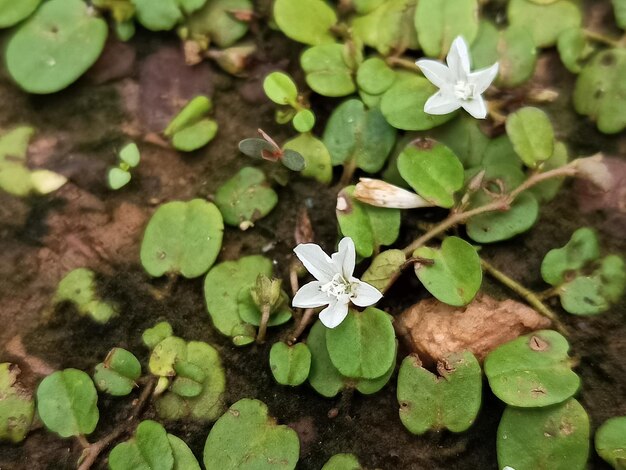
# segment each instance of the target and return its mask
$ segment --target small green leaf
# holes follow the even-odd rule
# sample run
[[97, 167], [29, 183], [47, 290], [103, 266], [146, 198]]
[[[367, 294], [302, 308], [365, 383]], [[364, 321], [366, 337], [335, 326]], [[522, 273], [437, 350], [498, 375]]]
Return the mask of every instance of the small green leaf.
[[21, 386], [17, 380], [20, 373], [20, 369], [16, 364], [12, 364], [8, 363], [0, 363], [0, 441], [10, 441], [14, 443], [18, 443], [24, 440], [31, 426], [34, 415], [35, 407], [35, 403], [31, 393]]
[[[35, 128], [28, 126], [18, 126], [4, 133], [0, 137], [0, 162], [11, 160], [25, 160], [28, 149], [29, 143], [35, 132]], [[11, 157], [8, 160], [7, 157]]]
[[293, 150], [287, 149], [283, 152], [281, 162], [285, 167], [293, 171], [302, 171], [306, 168], [306, 163], [304, 157], [299, 153]]
[[191, 450], [183, 440], [171, 434], [166, 434], [174, 457], [174, 465], [173, 470], [202, 470], [196, 458]]
[[141, 374], [141, 365], [135, 356], [130, 352], [121, 348], [114, 348], [108, 354], [104, 362], [97, 365], [93, 376], [94, 383], [99, 390], [114, 396], [124, 396], [129, 394], [135, 386]]
[[171, 377], [176, 374], [174, 366], [177, 361], [182, 361], [186, 360], [187, 348], [186, 342], [181, 338], [174, 336], [168, 336], [158, 343], [154, 348], [150, 357], [148, 366], [151, 373], [161, 377]]
[[206, 0], [161, 0], [156, 3], [151, 0], [130, 0], [136, 9], [136, 15], [139, 22], [148, 29], [154, 31], [171, 30], [183, 19], [184, 15], [188, 15], [201, 7], [205, 4]]
[[60, 281], [55, 295], [53, 299], [53, 304], [58, 304], [62, 302], [70, 302], [74, 304], [81, 315], [86, 315], [90, 317], [95, 321], [99, 323], [105, 323], [118, 313], [115, 305], [102, 301], [97, 292], [94, 272], [85, 268], [79, 268], [70, 272]]
[[306, 74], [306, 81], [312, 90], [324, 96], [333, 97], [339, 97], [348, 95], [356, 91], [353, 75], [353, 71], [346, 61], [345, 54], [345, 50], [346, 46], [342, 44], [323, 44], [306, 49], [300, 59], [301, 66]]
[[[488, 147], [494, 142], [501, 138], [490, 140], [481, 130], [477, 120], [465, 113], [463, 113], [444, 125], [434, 129], [433, 134], [434, 139], [444, 144], [458, 157], [466, 168], [471, 168], [480, 165], [484, 155], [486, 156]], [[502, 152], [498, 150], [497, 155], [498, 159], [502, 158]], [[519, 160], [517, 156], [514, 157]]]
[[303, 133], [309, 132], [313, 128], [315, 124], [315, 116], [313, 112], [309, 109], [300, 109], [295, 115], [292, 122], [294, 127], [298, 132]]
[[566, 275], [571, 271], [576, 271], [581, 269], [587, 264], [596, 260], [600, 257], [600, 249], [596, 231], [590, 228], [584, 227], [575, 231], [566, 245], [561, 248], [550, 250], [543, 259], [541, 266], [541, 274], [544, 281], [554, 286], [560, 285], [566, 281]]
[[0, 28], [7, 28], [12, 26], [29, 17], [39, 6], [42, 0], [24, 0], [17, 2], [10, 0], [2, 0], [0, 3]]
[[75, 436], [92, 434], [99, 419], [99, 412], [97, 406], [97, 391], [90, 377], [84, 372], [74, 369], [66, 369], [61, 371], [57, 371], [43, 379], [37, 390], [37, 413], [47, 428], [64, 438]]
[[529, 0], [510, 0], [508, 4], [507, 16], [511, 25], [524, 28], [531, 33], [536, 46], [541, 48], [553, 46], [562, 32], [570, 28], [582, 26], [582, 13], [578, 2], [574, 0], [560, 0], [547, 4], [538, 4]]
[[335, 41], [330, 30], [337, 21], [337, 16], [334, 10], [323, 0], [299, 0], [297, 3], [292, 0], [275, 0], [273, 10], [274, 18], [281, 31], [288, 37], [299, 42], [310, 45], [316, 45]]
[[[251, 290], [242, 289], [237, 297], [238, 301], [238, 312], [241, 319], [245, 322], [258, 327], [261, 323], [262, 314], [258, 306], [253, 299], [251, 294]], [[292, 313], [286, 301], [282, 301], [271, 312], [267, 326], [274, 326], [281, 325], [289, 321], [292, 317]], [[282, 292], [280, 296], [286, 297], [286, 293]]]
[[357, 457], [355, 455], [346, 453], [341, 453], [332, 456], [324, 465], [321, 470], [363, 470], [363, 468], [360, 464]]
[[[532, 187], [529, 191], [537, 198], [539, 202], [548, 202], [554, 199], [558, 193], [566, 177], [561, 177], [559, 178], [552, 178], [542, 182]], [[568, 163], [569, 159], [568, 149], [564, 143], [557, 141], [555, 143], [553, 155], [540, 166], [541, 172], [549, 171], [563, 166]]]
[[304, 133], [286, 142], [283, 147], [284, 150], [292, 150], [298, 153], [304, 158], [305, 166], [302, 172], [303, 176], [315, 179], [321, 183], [328, 184], [332, 179], [332, 171], [331, 158], [328, 150], [321, 140], [308, 133]]
[[269, 99], [280, 105], [294, 105], [297, 103], [298, 91], [293, 79], [285, 73], [281, 72], [273, 72], [265, 77], [263, 84], [264, 90]]
[[269, 360], [272, 373], [275, 379], [279, 384], [284, 385], [296, 386], [302, 384], [307, 378], [309, 374], [311, 363], [311, 353], [308, 347], [303, 343], [298, 343], [291, 347], [286, 344], [281, 342], [277, 342], [271, 347]]
[[269, 417], [267, 406], [259, 400], [243, 399], [232, 405], [228, 411], [215, 423], [208, 436], [204, 449], [204, 463], [207, 468], [218, 468], [222, 470], [257, 469], [270, 468], [278, 470], [288, 470], [295, 469], [299, 456], [300, 446], [298, 436], [291, 428], [283, 425], [277, 425], [274, 419]]
[[539, 469], [562, 470], [582, 470], [586, 467], [589, 451], [589, 419], [583, 407], [573, 398], [561, 404], [543, 408], [518, 408], [510, 406], [505, 409], [498, 428], [497, 445], [498, 462], [500, 467], [509, 466], [517, 470], [535, 470]]
[[233, 12], [238, 11], [245, 12], [253, 10], [253, 3], [249, 0], [194, 0], [205, 5], [186, 19], [185, 25], [188, 30], [189, 37], [194, 39], [203, 38], [207, 43], [214, 44], [222, 49], [232, 46], [248, 32], [248, 22], [239, 20]]
[[571, 28], [564, 31], [559, 35], [557, 45], [558, 51], [562, 62], [569, 71], [573, 73], [580, 73], [583, 67], [585, 60], [595, 51], [589, 42], [583, 28]]
[[144, 331], [142, 335], [142, 340], [145, 345], [151, 350], [155, 348], [161, 341], [168, 337], [173, 335], [173, 331], [171, 326], [168, 322], [164, 321], [155, 325], [155, 326]]
[[127, 164], [131, 167], [135, 167], [139, 164], [140, 160], [140, 152], [137, 145], [134, 143], [129, 143], [122, 148], [119, 153], [119, 157], [121, 161]]
[[595, 448], [598, 454], [615, 469], [621, 470], [626, 468], [626, 416], [621, 416], [608, 419], [597, 430], [595, 436]]
[[204, 146], [208, 143], [213, 140], [218, 130], [218, 125], [216, 121], [206, 118], [199, 121], [175, 133], [172, 138], [172, 144], [174, 148], [180, 151], [189, 152], [196, 150]]
[[364, 257], [370, 257], [376, 249], [383, 245], [390, 245], [395, 242], [399, 234], [401, 219], [400, 210], [377, 207], [362, 203], [353, 197], [355, 186], [348, 186], [340, 191], [338, 195], [336, 213], [341, 233], [345, 236], [353, 239], [357, 254]]
[[278, 197], [267, 181], [263, 171], [250, 167], [244, 167], [239, 172], [220, 187], [215, 196], [215, 202], [219, 208], [227, 224], [237, 226], [244, 230], [254, 225], [256, 221], [264, 217], [274, 208], [278, 201]]
[[310, 372], [308, 378], [310, 384], [316, 392], [325, 397], [330, 398], [336, 396], [345, 386], [344, 378], [332, 363], [328, 352], [326, 340], [326, 333], [327, 329], [318, 319], [312, 327], [307, 338], [307, 345], [311, 354], [311, 359]]
[[159, 423], [149, 420], [140, 422], [132, 439], [115, 446], [109, 455], [109, 466], [111, 470], [170, 470], [174, 468], [174, 456], [168, 439], [166, 430]]
[[398, 376], [397, 398], [400, 405], [400, 418], [404, 426], [413, 434], [422, 434], [431, 429], [436, 430], [448, 429], [453, 432], [463, 432], [472, 425], [479, 411], [481, 400], [482, 376], [479, 363], [470, 351], [451, 354], [437, 364], [437, 371], [440, 377], [423, 368], [418, 358], [414, 355], [406, 357], [402, 363]]
[[464, 306], [473, 300], [482, 283], [482, 270], [478, 254], [473, 246], [460, 238], [452, 236], [445, 238], [439, 250], [426, 247], [417, 248], [412, 256], [434, 261], [432, 265], [418, 260], [415, 264], [415, 271], [417, 276], [428, 291], [439, 300], [452, 306]]
[[369, 307], [362, 312], [350, 310], [345, 320], [338, 327], [326, 330], [326, 341], [329, 355], [333, 364], [343, 376], [353, 378], [375, 379], [387, 373], [395, 358], [395, 335], [390, 316], [384, 312], [373, 307]]
[[213, 106], [211, 99], [205, 96], [200, 95], [195, 97], [187, 103], [171, 121], [163, 132], [166, 137], [171, 137], [175, 134], [196, 123], [203, 118], [206, 114], [210, 112]]
[[623, 0], [612, 0], [613, 7], [616, 21], [618, 25], [621, 29], [626, 29], [626, 2]]
[[100, 55], [104, 47], [108, 31], [106, 21], [92, 14], [86, 3], [81, 0], [51, 0], [44, 2], [41, 6], [10, 38], [6, 47], [5, 59], [8, 71], [15, 81], [27, 92], [41, 94], [52, 93], [67, 87], [82, 75], [86, 70], [90, 68]]
[[398, 158], [398, 168], [401, 176], [418, 194], [428, 201], [440, 207], [451, 208], [454, 204], [454, 194], [463, 187], [464, 178], [463, 165], [454, 153], [446, 146], [429, 139], [418, 139], [404, 149]]
[[360, 279], [376, 288], [383, 293], [396, 277], [400, 275], [402, 267], [406, 261], [406, 255], [400, 250], [392, 249], [384, 251], [376, 256], [372, 261], [370, 265]]
[[420, 45], [426, 55], [432, 57], [442, 57], [447, 53], [454, 39], [458, 36], [463, 36], [467, 43], [472, 43], [478, 32], [478, 14], [479, 8], [477, 0], [418, 0], [415, 15], [415, 27], [417, 31]]
[[368, 94], [379, 95], [383, 93], [392, 86], [396, 78], [395, 72], [387, 65], [383, 59], [376, 57], [368, 59], [361, 63], [358, 69], [356, 79], [359, 88]]
[[563, 402], [574, 395], [580, 387], [580, 379], [576, 373], [572, 371], [572, 360], [568, 355], [569, 345], [566, 339], [556, 331], [544, 330], [520, 337], [501, 346], [491, 352], [485, 360], [484, 369], [491, 388], [495, 395], [509, 405], [524, 408], [535, 408], [548, 406]]
[[130, 182], [131, 178], [131, 174], [127, 171], [120, 168], [111, 168], [107, 175], [108, 184], [111, 189], [116, 190], [121, 188]]
[[513, 144], [515, 151], [526, 165], [531, 168], [536, 168], [540, 162], [547, 160], [553, 155], [555, 142], [553, 127], [547, 115], [541, 109], [530, 107], [524, 107], [508, 116], [506, 123], [506, 127], [507, 133]]
[[239, 142], [238, 146], [240, 151], [246, 155], [253, 158], [262, 159], [265, 151], [271, 154], [276, 151], [275, 147], [270, 143], [264, 139], [256, 138], [249, 138], [243, 140]]
[[354, 161], [357, 167], [369, 173], [376, 173], [382, 169], [395, 143], [396, 137], [396, 130], [388, 124], [379, 109], [375, 108], [367, 110], [362, 102], [356, 99], [351, 99], [344, 102], [335, 108], [328, 121], [323, 136], [323, 140], [331, 156], [332, 165], [349, 164]]

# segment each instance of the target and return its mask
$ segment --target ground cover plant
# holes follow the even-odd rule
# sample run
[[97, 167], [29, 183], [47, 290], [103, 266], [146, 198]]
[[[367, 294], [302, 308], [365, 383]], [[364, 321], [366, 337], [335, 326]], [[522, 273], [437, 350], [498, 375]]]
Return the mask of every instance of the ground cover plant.
[[626, 2], [562, 0], [30, 0], [16, 5], [0, 1], [4, 54], [0, 91], [7, 103], [0, 115], [0, 231], [3, 245], [0, 291], [4, 300], [0, 386], [0, 468], [221, 469], [372, 469], [377, 468], [626, 469], [625, 264], [625, 188]]

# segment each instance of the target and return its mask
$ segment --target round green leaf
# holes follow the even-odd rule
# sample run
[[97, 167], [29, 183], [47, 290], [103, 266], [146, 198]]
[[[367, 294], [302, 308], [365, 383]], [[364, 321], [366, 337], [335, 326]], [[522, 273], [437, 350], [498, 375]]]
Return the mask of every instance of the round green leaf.
[[139, 164], [140, 160], [140, 152], [137, 145], [133, 142], [126, 145], [120, 150], [119, 155], [120, 160], [125, 163], [131, 167], [135, 167]]
[[560, 248], [550, 250], [543, 259], [541, 267], [541, 274], [544, 281], [554, 286], [560, 285], [566, 281], [566, 275], [571, 271], [577, 271], [584, 267], [586, 264], [596, 260], [600, 257], [600, 249], [596, 231], [590, 228], [584, 227], [575, 231], [566, 245]]
[[431, 57], [441, 57], [447, 53], [454, 39], [458, 36], [463, 36], [467, 43], [472, 43], [478, 32], [478, 14], [479, 8], [477, 0], [418, 0], [415, 15], [415, 25], [418, 35], [418, 40], [425, 54]]
[[438, 376], [423, 368], [417, 356], [413, 355], [407, 357], [403, 360], [398, 376], [397, 398], [400, 405], [400, 418], [405, 427], [413, 434], [422, 434], [431, 429], [436, 430], [448, 429], [453, 432], [463, 432], [472, 425], [479, 411], [481, 400], [482, 376], [479, 363], [470, 351], [451, 354], [437, 364]]
[[306, 168], [306, 163], [303, 156], [299, 153], [293, 150], [287, 149], [283, 152], [281, 162], [284, 166], [293, 171], [302, 171]]
[[369, 307], [362, 312], [350, 310], [345, 320], [338, 327], [326, 330], [326, 339], [329, 356], [333, 364], [343, 376], [353, 378], [375, 379], [387, 373], [395, 358], [395, 335], [390, 316], [384, 312], [373, 307]]
[[279, 28], [285, 35], [294, 40], [309, 45], [316, 45], [324, 43], [333, 42], [334, 39], [330, 31], [331, 27], [337, 22], [337, 17], [335, 11], [323, 0], [299, 0], [295, 2], [292, 0], [275, 0], [273, 10], [274, 18]]
[[124, 396], [129, 394], [136, 385], [135, 381], [141, 376], [141, 365], [135, 356], [130, 352], [121, 348], [114, 348], [108, 354], [104, 362], [97, 365], [93, 377], [94, 383], [99, 390], [114, 396]]
[[196, 150], [204, 146], [214, 138], [217, 132], [218, 128], [217, 122], [211, 119], [203, 119], [175, 133], [172, 138], [172, 144], [174, 148], [180, 151], [189, 152]]
[[286, 142], [283, 148], [285, 150], [292, 150], [298, 153], [304, 158], [305, 166], [302, 172], [303, 176], [315, 179], [321, 183], [328, 184], [332, 179], [332, 171], [331, 158], [328, 150], [321, 140], [308, 133], [304, 133]]
[[421, 197], [438, 206], [448, 208], [454, 205], [454, 193], [463, 187], [464, 177], [463, 165], [454, 153], [446, 146], [429, 139], [419, 139], [407, 146], [399, 156], [397, 164], [401, 176]]
[[[491, 140], [483, 133], [478, 124], [478, 121], [466, 113], [463, 113], [444, 125], [437, 128], [433, 131], [433, 138], [447, 146], [461, 161], [466, 168], [471, 168], [479, 165], [483, 159], [483, 155], [487, 155], [487, 149], [492, 142], [498, 141], [498, 139]], [[497, 158], [502, 158], [503, 152], [497, 151]]]
[[328, 398], [336, 396], [345, 386], [344, 378], [332, 363], [328, 352], [326, 340], [326, 328], [318, 319], [311, 329], [307, 338], [307, 345], [311, 354], [311, 359], [310, 372], [308, 378], [310, 385], [321, 395]]
[[87, 435], [93, 432], [99, 419], [99, 412], [97, 406], [97, 391], [89, 375], [79, 370], [73, 369], [66, 369], [61, 371], [57, 371], [43, 379], [37, 390], [37, 413], [47, 428], [65, 438], [73, 436]]
[[460, 238], [454, 236], [445, 238], [439, 250], [426, 247], [417, 248], [412, 256], [434, 261], [432, 265], [419, 262], [415, 262], [415, 271], [417, 276], [428, 291], [439, 300], [450, 305], [457, 306], [467, 305], [474, 298], [482, 283], [482, 271], [478, 254], [473, 246]]
[[558, 50], [561, 60], [567, 69], [573, 73], [580, 73], [585, 61], [594, 50], [587, 38], [582, 28], [571, 28], [564, 31], [559, 35], [557, 45]]
[[573, 398], [564, 403], [551, 407], [530, 409], [507, 407], [504, 412], [498, 428], [497, 444], [498, 462], [500, 467], [509, 466], [517, 470], [585, 470], [589, 451], [589, 419], [583, 407]]
[[[251, 289], [240, 289], [239, 295], [237, 296], [238, 306], [238, 312], [241, 319], [245, 322], [258, 327], [261, 324], [262, 314], [258, 306], [254, 301], [251, 294]], [[283, 302], [281, 305], [277, 306], [276, 310], [272, 311], [267, 326], [274, 326], [281, 325], [289, 321], [293, 315], [286, 302]], [[286, 298], [286, 293], [282, 293]]]
[[612, 418], [604, 422], [598, 429], [595, 436], [595, 448], [598, 454], [615, 469], [622, 470], [626, 467], [626, 417], [622, 416]]
[[382, 113], [390, 124], [397, 129], [406, 130], [427, 130], [437, 126], [453, 118], [455, 114], [451, 113], [446, 115], [432, 115], [424, 112], [424, 106], [428, 98], [438, 90], [427, 79], [417, 76], [398, 79], [384, 94], [380, 104]]
[[325, 463], [321, 470], [362, 470], [363, 468], [360, 464], [357, 457], [355, 455], [346, 453], [341, 453], [333, 456]]
[[268, 214], [274, 208], [278, 201], [278, 197], [267, 181], [263, 171], [250, 167], [244, 167], [239, 172], [220, 187], [215, 196], [215, 202], [219, 208], [227, 224], [237, 226], [244, 230], [252, 226], [255, 222]]
[[306, 74], [306, 82], [314, 91], [322, 95], [330, 97], [339, 97], [348, 95], [356, 91], [352, 70], [346, 61], [345, 52], [346, 45], [341, 44], [323, 44], [306, 49], [300, 59], [301, 66]]
[[285, 425], [277, 425], [274, 419], [269, 417], [267, 406], [259, 400], [243, 399], [237, 402], [215, 423], [208, 436], [204, 450], [204, 463], [207, 468], [218, 468], [222, 470], [248, 470], [269, 468], [280, 470], [294, 469], [298, 460], [300, 447], [298, 437], [295, 431]]
[[221, 248], [223, 233], [223, 222], [221, 213], [214, 204], [200, 199], [195, 199], [187, 202], [175, 201], [161, 205], [153, 215], [148, 224], [145, 231], [140, 254], [142, 265], [151, 276], [158, 277], [168, 273], [180, 274], [187, 278], [193, 278], [202, 275], [213, 265]]
[[248, 291], [254, 286], [259, 273], [268, 276], [272, 275], [272, 261], [262, 256], [247, 256], [234, 261], [228, 261], [218, 264], [209, 271], [205, 279], [204, 290], [207, 308], [215, 327], [223, 334], [234, 338], [245, 333], [254, 340], [255, 334], [254, 329], [250, 326], [243, 323], [239, 315], [239, 294], [243, 289]]
[[109, 466], [111, 470], [171, 470], [174, 466], [174, 459], [172, 450], [165, 430], [162, 425], [154, 421], [148, 420], [140, 422], [132, 439], [115, 446], [109, 455]]
[[387, 65], [385, 61], [378, 57], [374, 57], [364, 61], [359, 67], [357, 73], [356, 80], [359, 88], [369, 94], [378, 95], [383, 93], [390, 88], [396, 78], [395, 72]]
[[370, 265], [361, 277], [361, 280], [373, 286], [383, 293], [387, 288], [400, 274], [403, 266], [406, 261], [406, 257], [402, 250], [393, 249], [384, 251], [376, 256], [372, 261]]
[[107, 174], [108, 184], [111, 189], [116, 190], [121, 188], [130, 182], [131, 178], [131, 174], [127, 171], [120, 168], [111, 168]]
[[378, 108], [367, 110], [362, 102], [356, 99], [351, 99], [344, 102], [335, 108], [328, 121], [323, 136], [323, 140], [331, 156], [332, 165], [349, 164], [354, 161], [357, 167], [369, 173], [376, 173], [382, 169], [396, 141], [396, 130], [388, 124]]
[[135, 7], [137, 19], [145, 28], [155, 31], [169, 30], [174, 28], [183, 18], [186, 13], [187, 15], [200, 8], [205, 4], [206, 0], [160, 0], [158, 3], [151, 0], [130, 0]]
[[0, 28], [8, 28], [29, 17], [38, 7], [42, 0], [23, 0], [16, 2], [13, 0], [0, 0]]
[[278, 104], [283, 105], [295, 105], [298, 97], [298, 91], [294, 82], [290, 76], [282, 72], [273, 72], [265, 77], [263, 84], [264, 90], [269, 99]]
[[253, 3], [249, 0], [198, 0], [199, 3], [204, 3], [203, 7], [195, 12], [186, 20], [185, 25], [188, 29], [189, 37], [196, 39], [205, 37], [208, 43], [213, 44], [223, 49], [232, 46], [248, 32], [248, 23], [237, 19], [232, 11], [240, 11], [244, 12], [253, 10]]
[[295, 129], [299, 132], [303, 133], [308, 132], [312, 129], [315, 124], [315, 115], [311, 110], [307, 109], [300, 109], [295, 115], [292, 122]]
[[284, 385], [296, 386], [302, 384], [307, 378], [309, 374], [311, 363], [311, 353], [308, 347], [303, 343], [298, 343], [291, 347], [286, 344], [281, 342], [277, 342], [271, 347], [269, 360], [272, 373], [275, 379], [279, 384]]
[[262, 159], [265, 152], [272, 153], [276, 150], [274, 146], [267, 141], [263, 139], [257, 138], [249, 138], [243, 140], [239, 142], [238, 146], [240, 151], [246, 155], [253, 158]]
[[547, 4], [541, 5], [528, 0], [509, 0], [507, 14], [511, 26], [516, 26], [524, 28], [530, 32], [537, 47], [548, 47], [553, 46], [562, 32], [573, 27], [579, 27], [582, 23], [582, 14], [577, 1], [573, 0], [560, 0]]
[[604, 133], [611, 134], [619, 132], [626, 127], [626, 116], [622, 111], [626, 105], [626, 83], [623, 79], [626, 74], [626, 50], [615, 48], [600, 52], [584, 67], [577, 80], [574, 92], [573, 101], [577, 112], [587, 116], [597, 122], [598, 129]]
[[142, 335], [142, 340], [145, 345], [151, 350], [155, 348], [161, 341], [168, 337], [173, 335], [173, 331], [171, 326], [168, 322], [164, 321], [155, 325], [155, 326], [144, 331]]
[[149, 360], [149, 369], [152, 374], [163, 377], [169, 377], [175, 375], [174, 363], [178, 360], [186, 360], [187, 348], [186, 342], [181, 338], [174, 336], [168, 336], [158, 343], [153, 350]]
[[35, 403], [31, 393], [24, 389], [17, 381], [20, 371], [19, 367], [15, 364], [7, 363], [0, 363], [0, 441], [8, 440], [14, 443], [21, 442], [26, 436], [31, 426], [34, 415], [35, 407]]
[[[554, 199], [558, 193], [566, 177], [562, 177], [560, 178], [553, 178], [544, 181], [532, 187], [530, 191], [538, 200], [540, 202], [548, 202]], [[568, 163], [569, 159], [568, 149], [564, 143], [557, 141], [555, 143], [553, 155], [540, 166], [540, 171], [544, 172], [561, 167]]]
[[549, 118], [543, 111], [537, 108], [529, 107], [524, 107], [513, 113], [507, 117], [506, 126], [507, 134], [510, 138], [516, 152], [525, 164], [531, 168], [536, 168], [539, 163], [548, 159], [553, 155], [555, 141], [553, 128]]
[[520, 337], [497, 348], [488, 355], [484, 363], [484, 369], [491, 388], [495, 395], [509, 405], [524, 408], [535, 408], [548, 406], [563, 402], [574, 395], [580, 387], [580, 378], [571, 370], [572, 360], [568, 355], [569, 345], [566, 339], [556, 331], [544, 330]]
[[104, 47], [108, 31], [106, 22], [92, 14], [86, 3], [81, 0], [51, 0], [44, 3], [29, 20], [22, 24], [8, 42], [5, 57], [8, 70], [13, 79], [25, 90], [31, 93], [52, 93], [67, 87], [82, 75], [98, 58]]
[[211, 99], [205, 96], [200, 95], [195, 97], [189, 101], [169, 123], [163, 133], [167, 137], [171, 137], [175, 134], [196, 123], [204, 117], [207, 113], [211, 111], [213, 105]]
[[172, 452], [174, 459], [174, 465], [173, 470], [202, 470], [196, 458], [191, 450], [183, 440], [171, 434], [167, 434], [167, 436]]

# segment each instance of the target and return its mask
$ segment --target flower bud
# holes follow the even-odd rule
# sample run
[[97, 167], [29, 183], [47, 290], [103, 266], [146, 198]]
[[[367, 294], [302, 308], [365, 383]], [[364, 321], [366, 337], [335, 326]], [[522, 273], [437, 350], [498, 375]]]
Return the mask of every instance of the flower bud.
[[405, 209], [410, 208], [433, 207], [432, 203], [427, 201], [416, 194], [394, 185], [392, 185], [381, 180], [366, 178], [361, 178], [355, 189], [354, 196], [359, 201], [379, 207]]
[[268, 304], [272, 310], [282, 302], [281, 291], [281, 287], [282, 281], [279, 279], [272, 279], [262, 274], [257, 277], [255, 286], [251, 289], [251, 295], [256, 305], [261, 309]]

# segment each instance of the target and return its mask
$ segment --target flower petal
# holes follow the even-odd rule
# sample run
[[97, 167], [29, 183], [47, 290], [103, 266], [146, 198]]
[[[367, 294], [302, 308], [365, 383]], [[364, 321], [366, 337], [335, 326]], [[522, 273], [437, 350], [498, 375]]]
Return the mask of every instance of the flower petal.
[[417, 61], [416, 64], [420, 69], [426, 78], [432, 83], [439, 88], [443, 88], [447, 85], [454, 85], [454, 76], [448, 67], [442, 63], [437, 61], [423, 59]]
[[354, 270], [356, 261], [355, 246], [353, 240], [349, 237], [344, 237], [339, 243], [338, 248], [338, 252], [333, 254], [331, 258], [335, 266], [335, 270], [341, 273], [346, 280], [352, 277]]
[[352, 282], [357, 284], [355, 295], [351, 302], [360, 307], [366, 307], [374, 304], [380, 300], [384, 295], [374, 287], [369, 284], [364, 282], [357, 279], [353, 279]]
[[439, 91], [430, 97], [426, 102], [424, 106], [424, 113], [435, 115], [443, 115], [454, 111], [461, 107], [461, 101], [449, 94]]
[[465, 81], [470, 72], [470, 61], [467, 43], [465, 41], [461, 36], [457, 36], [452, 43], [446, 59], [447, 64], [451, 71], [455, 80], [460, 80]]
[[294, 248], [294, 252], [309, 272], [319, 281], [323, 283], [330, 282], [336, 273], [331, 259], [318, 245], [310, 243], [308, 244], [300, 244]]
[[495, 63], [495, 64], [487, 68], [482, 69], [471, 73], [468, 78], [470, 83], [473, 83], [475, 86], [475, 95], [483, 94], [492, 83], [497, 75], [499, 68], [499, 63]]
[[462, 107], [472, 116], [477, 119], [484, 119], [487, 114], [487, 110], [485, 102], [481, 96], [477, 96], [474, 99], [462, 101]]
[[348, 303], [339, 300], [333, 303], [332, 303], [326, 308], [320, 312], [319, 316], [320, 320], [326, 327], [331, 329], [336, 327], [344, 320], [348, 313]]
[[330, 304], [331, 300], [327, 294], [321, 291], [322, 283], [318, 281], [312, 281], [301, 287], [296, 293], [292, 301], [292, 306], [302, 308], [312, 308]]

